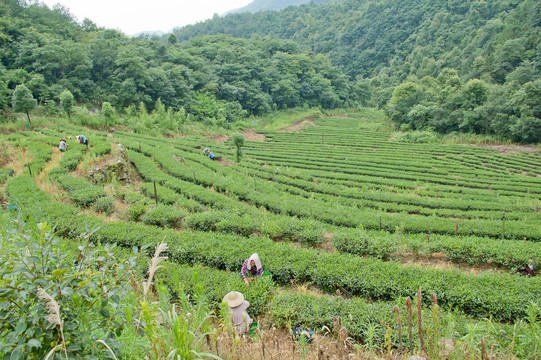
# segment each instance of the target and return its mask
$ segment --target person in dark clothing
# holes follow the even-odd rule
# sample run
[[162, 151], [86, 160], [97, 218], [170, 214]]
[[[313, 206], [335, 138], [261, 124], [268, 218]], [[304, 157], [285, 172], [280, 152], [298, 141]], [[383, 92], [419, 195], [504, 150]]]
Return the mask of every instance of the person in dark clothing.
[[88, 146], [88, 139], [83, 135], [79, 135], [75, 137], [80, 141], [78, 142], [84, 145]]

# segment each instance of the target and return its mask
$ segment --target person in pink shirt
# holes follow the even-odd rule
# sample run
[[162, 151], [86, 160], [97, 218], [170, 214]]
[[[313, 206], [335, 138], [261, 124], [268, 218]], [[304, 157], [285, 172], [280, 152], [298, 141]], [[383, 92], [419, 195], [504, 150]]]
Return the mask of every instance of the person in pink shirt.
[[249, 258], [245, 260], [241, 270], [241, 275], [247, 287], [249, 286], [250, 282], [258, 276], [262, 274], [263, 271], [261, 261], [257, 253], [253, 253]]

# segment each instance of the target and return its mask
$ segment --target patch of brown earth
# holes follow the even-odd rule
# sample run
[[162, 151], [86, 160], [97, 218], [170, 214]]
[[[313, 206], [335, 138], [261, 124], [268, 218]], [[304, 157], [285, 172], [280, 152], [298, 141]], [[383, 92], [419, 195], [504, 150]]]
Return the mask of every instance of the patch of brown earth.
[[26, 164], [32, 159], [29, 153], [26, 149], [18, 147], [16, 148], [10, 146], [7, 148], [8, 156], [8, 160], [2, 167], [10, 168], [14, 170], [14, 176], [20, 175], [26, 168], [25, 164]]
[[313, 120], [307, 119], [302, 119], [304, 120], [299, 120], [294, 122], [289, 126], [285, 128], [278, 130], [278, 132], [298, 132], [309, 126], [316, 126]]
[[48, 179], [48, 174], [53, 168], [57, 167], [62, 157], [63, 152], [59, 151], [57, 147], [53, 147], [51, 158], [46, 164], [45, 166], [39, 175], [35, 179], [38, 186], [42, 187], [43, 183], [47, 181]]
[[223, 159], [219, 159], [218, 162], [220, 165], [225, 166], [229, 166], [237, 164], [235, 162]]
[[[334, 118], [349, 119], [360, 119], [358, 118], [352, 117], [347, 114], [339, 114], [337, 115], [331, 115], [330, 118]], [[365, 120], [367, 119], [366, 117], [362, 117], [361, 120]]]
[[533, 145], [514, 145], [516, 144], [508, 145], [487, 145], [469, 144], [470, 146], [477, 147], [494, 150], [501, 154], [506, 155], [518, 154], [522, 152], [527, 152], [531, 154], [537, 153], [541, 153], [541, 149], [537, 146]]
[[265, 141], [266, 138], [265, 135], [258, 133], [253, 129], [246, 129], [245, 131], [241, 132], [244, 136], [246, 140], [253, 141]]
[[484, 264], [472, 266], [472, 265], [452, 263], [452, 262], [446, 260], [446, 254], [439, 252], [441, 253], [435, 253], [430, 256], [416, 255], [411, 253], [393, 254], [393, 258], [398, 258], [402, 265], [409, 267], [428, 267], [440, 270], [455, 269], [459, 270], [465, 273], [477, 275], [488, 272], [499, 271], [507, 271], [506, 269], [488, 264]]
[[[264, 317], [254, 318], [262, 328], [257, 337], [241, 336], [233, 337], [231, 331], [218, 330], [214, 341], [203, 342], [203, 350], [231, 360], [249, 359], [254, 360], [272, 359], [281, 360], [289, 359], [294, 360], [300, 359], [307, 360], [381, 359], [395, 360], [404, 358], [394, 353], [388, 354], [381, 354], [377, 351], [367, 351], [362, 347], [354, 348], [352, 338], [348, 338], [345, 328], [336, 329], [332, 326], [312, 329], [315, 333], [312, 342], [301, 347], [299, 343], [293, 340], [289, 330], [276, 328], [273, 321]], [[302, 324], [289, 324], [293, 326]]]
[[[335, 252], [336, 250], [332, 244], [331, 241], [324, 241], [318, 245], [318, 248], [325, 252], [332, 253], [330, 252]], [[325, 235], [324, 236], [325, 238]]]
[[210, 135], [206, 135], [207, 140], [211, 140], [215, 142], [216, 143], [223, 143], [229, 139], [230, 138], [226, 135], [222, 134], [212, 134]]

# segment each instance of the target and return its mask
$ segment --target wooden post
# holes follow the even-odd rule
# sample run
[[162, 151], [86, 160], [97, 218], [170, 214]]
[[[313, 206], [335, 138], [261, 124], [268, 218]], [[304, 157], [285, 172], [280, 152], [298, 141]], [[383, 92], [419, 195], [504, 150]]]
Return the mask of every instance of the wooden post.
[[505, 226], [505, 212], [504, 210], [502, 217], [502, 241], [504, 240]]
[[379, 217], [379, 230], [381, 230], [381, 214]]
[[427, 244], [429, 244], [429, 236], [427, 233], [426, 237], [427, 241]]
[[458, 231], [459, 219], [456, 219], [456, 228], [455, 235], [457, 238], [458, 234]]
[[154, 195], [156, 204], [158, 204], [157, 191], [156, 184], [156, 180], [154, 180]]
[[27, 164], [28, 167], [30, 176], [32, 176], [32, 173], [30, 163]]

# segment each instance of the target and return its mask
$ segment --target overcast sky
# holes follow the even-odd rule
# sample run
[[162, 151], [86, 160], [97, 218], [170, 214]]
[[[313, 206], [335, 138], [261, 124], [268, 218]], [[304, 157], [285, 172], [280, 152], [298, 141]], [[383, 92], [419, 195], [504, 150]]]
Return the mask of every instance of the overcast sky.
[[168, 32], [175, 28], [212, 18], [214, 14], [222, 14], [230, 10], [242, 7], [252, 2], [252, 0], [40, 0], [51, 8], [58, 2], [69, 9], [80, 23], [84, 18], [88, 18], [101, 27], [117, 29], [128, 35], [132, 35], [144, 31], [159, 31]]

